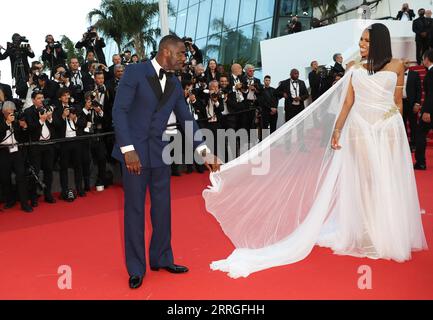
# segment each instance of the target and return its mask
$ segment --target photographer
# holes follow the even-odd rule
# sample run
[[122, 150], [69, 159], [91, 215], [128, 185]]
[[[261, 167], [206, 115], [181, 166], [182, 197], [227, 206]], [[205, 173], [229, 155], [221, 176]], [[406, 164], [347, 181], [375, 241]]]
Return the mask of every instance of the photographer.
[[[84, 181], [84, 191], [90, 191], [90, 173], [91, 155], [98, 168], [98, 175], [96, 185], [100, 186], [105, 184], [106, 160], [106, 151], [103, 139], [99, 137], [97, 138], [84, 140], [81, 145], [82, 151], [82, 169]], [[84, 96], [85, 98], [84, 107], [79, 114], [79, 123], [84, 124], [83, 135], [89, 135], [103, 132], [103, 121], [104, 113], [99, 103], [95, 99], [97, 94], [93, 92], [86, 92]]]
[[56, 99], [57, 92], [58, 88], [58, 84], [55, 81], [48, 79], [48, 75], [44, 74], [41, 74], [40, 76], [36, 78], [37, 82], [36, 85], [36, 89], [40, 91], [41, 91], [44, 96], [44, 98], [50, 99], [51, 101], [55, 101]]
[[64, 66], [59, 65], [54, 68], [53, 77], [54, 84], [55, 82], [57, 86], [56, 88], [56, 92], [61, 88], [69, 88], [70, 86], [70, 82], [69, 73]]
[[54, 37], [51, 35], [47, 35], [44, 42], [48, 43], [42, 53], [42, 60], [48, 67], [51, 71], [51, 76], [53, 76], [54, 71], [53, 69], [57, 66], [61, 66], [66, 67], [66, 62], [67, 56], [63, 48], [61, 43], [57, 41], [54, 41]]
[[83, 77], [82, 73], [79, 68], [79, 62], [77, 58], [71, 58], [69, 65], [69, 74], [70, 84], [69, 88], [71, 91], [71, 95], [74, 99], [77, 104], [85, 102], [84, 101], [84, 88]]
[[[210, 81], [208, 90], [204, 90], [203, 94], [204, 100], [203, 99], [204, 106], [205, 118], [204, 127], [209, 130], [213, 133], [214, 140], [212, 153], [217, 155], [218, 147], [220, 141], [218, 141], [217, 136], [218, 129], [222, 129], [222, 125], [221, 123], [222, 117], [222, 113], [224, 110], [224, 100], [220, 91], [219, 85], [218, 81]], [[212, 150], [212, 143], [210, 142], [210, 146]]]
[[396, 19], [396, 20], [405, 21], [412, 21], [414, 17], [415, 19], [415, 14], [413, 10], [409, 8], [409, 7], [408, 3], [404, 3], [402, 6], [402, 8], [398, 13]]
[[109, 71], [106, 80], [110, 80], [114, 78], [114, 68], [117, 64], [118, 65], [122, 64], [122, 59], [120, 54], [114, 54], [112, 57], [112, 62], [113, 64], [109, 67]]
[[[75, 193], [69, 188], [68, 177], [68, 171], [69, 165], [71, 162], [74, 170], [74, 176], [76, 192], [80, 197], [84, 197], [86, 195], [82, 187], [81, 156], [81, 142], [77, 140], [72, 140], [74, 141], [60, 143], [60, 172], [61, 194], [61, 198], [67, 202], [71, 202], [75, 200]], [[67, 139], [77, 137], [79, 132], [83, 130], [85, 125], [80, 125], [77, 114], [79, 110], [70, 104], [70, 91], [66, 88], [60, 88], [58, 92], [58, 97], [59, 103], [53, 114], [53, 122], [56, 130], [57, 138], [65, 138]]]
[[320, 92], [320, 83], [321, 79], [319, 71], [319, 65], [317, 61], [312, 61], [310, 65], [312, 69], [308, 76], [310, 88], [311, 88], [311, 91], [312, 103], [320, 97], [319, 90]]
[[270, 132], [271, 134], [276, 131], [276, 129], [278, 118], [278, 99], [276, 95], [276, 89], [271, 86], [271, 78], [268, 74], [264, 79], [264, 86], [263, 93], [261, 97], [262, 101], [261, 100], [262, 112], [262, 119], [263, 129], [268, 129], [270, 126]]
[[203, 63], [203, 55], [200, 49], [193, 43], [192, 38], [186, 37], [185, 37], [181, 40], [183, 40], [187, 51], [186, 53], [187, 57], [187, 63], [191, 63], [194, 59], [196, 64], [200, 64]]
[[2, 108], [3, 117], [0, 121], [0, 150], [0, 183], [6, 198], [6, 203], [4, 207], [6, 209], [12, 208], [15, 204], [16, 199], [12, 189], [11, 175], [14, 171], [18, 197], [23, 211], [29, 213], [33, 211], [32, 207], [30, 206], [27, 191], [27, 186], [25, 170], [25, 161], [21, 148], [16, 145], [26, 141], [26, 136], [27, 124], [20, 114], [16, 114], [16, 108], [13, 102], [7, 101]]
[[27, 39], [21, 36], [16, 32], [12, 37], [12, 43], [7, 42], [7, 47], [5, 52], [2, 54], [0, 49], [0, 60], [4, 60], [9, 57], [11, 64], [12, 77], [15, 81], [15, 86], [17, 95], [22, 99], [25, 99], [27, 91], [27, 86], [28, 76], [30, 69], [28, 58], [34, 58], [35, 55], [30, 46]]
[[219, 81], [220, 79], [220, 74], [217, 69], [217, 61], [214, 59], [210, 59], [208, 63], [208, 65], [205, 72], [205, 76], [208, 84], [209, 83], [214, 80]]
[[292, 34], [297, 33], [302, 31], [302, 25], [297, 16], [295, 16], [290, 20], [289, 20], [287, 25], [287, 29], [286, 29], [288, 34]]
[[86, 56], [88, 52], [93, 52], [97, 61], [105, 65], [106, 65], [106, 61], [104, 51], [103, 53], [103, 48], [106, 46], [103, 38], [100, 38], [95, 27], [92, 26], [88, 28], [87, 32], [83, 34], [83, 38], [76, 44], [75, 48], [80, 49], [84, 47], [87, 51]]
[[108, 90], [105, 84], [105, 77], [104, 72], [100, 71], [96, 71], [94, 75], [94, 87], [89, 90], [95, 93], [94, 101], [98, 102], [102, 109], [104, 113], [103, 118], [103, 128], [105, 132], [112, 130], [112, 99]]
[[94, 52], [90, 51], [88, 52], [87, 52], [85, 61], [82, 63], [81, 67], [81, 71], [83, 74], [87, 74], [89, 72], [90, 68], [93, 63], [98, 63], [98, 61], [96, 60]]
[[130, 50], [126, 50], [123, 54], [119, 55], [122, 57], [122, 64], [125, 65], [125, 66], [130, 64], [133, 63], [132, 60], [132, 54]]
[[255, 69], [254, 65], [247, 64], [244, 69], [245, 75], [242, 81], [242, 90], [244, 95], [245, 103], [246, 108], [251, 109], [256, 109], [245, 113], [240, 116], [245, 119], [244, 120], [245, 129], [249, 130], [253, 128], [255, 122], [257, 125], [257, 120], [261, 120], [260, 116], [261, 108], [259, 99], [263, 89], [260, 79], [254, 77]]
[[[51, 190], [53, 177], [54, 155], [54, 144], [46, 143], [55, 138], [55, 131], [52, 117], [53, 111], [53, 107], [49, 105], [48, 101], [44, 99], [44, 94], [40, 91], [36, 90], [32, 94], [33, 105], [24, 111], [25, 119], [28, 126], [29, 141], [34, 142], [46, 142], [39, 145], [39, 144], [29, 146], [29, 150], [30, 154], [29, 158], [31, 166], [37, 176], [42, 168], [45, 186], [44, 193], [46, 203], [55, 203]], [[31, 193], [30, 196], [32, 207], [38, 206], [37, 181], [33, 180], [30, 184]]]

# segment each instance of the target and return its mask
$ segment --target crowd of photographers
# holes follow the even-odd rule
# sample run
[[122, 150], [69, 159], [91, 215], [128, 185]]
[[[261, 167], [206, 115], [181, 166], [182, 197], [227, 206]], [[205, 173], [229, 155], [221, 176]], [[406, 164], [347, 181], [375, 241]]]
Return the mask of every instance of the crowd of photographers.
[[[96, 189], [101, 191], [112, 182], [112, 175], [107, 168], [107, 163], [116, 164], [110, 155], [114, 143], [112, 117], [112, 110], [118, 85], [127, 64], [143, 62], [129, 51], [112, 56], [112, 65], [108, 68], [103, 50], [105, 43], [98, 35], [92, 26], [75, 46], [86, 49], [85, 61], [80, 64], [78, 58], [73, 57], [68, 60], [63, 46], [50, 35], [46, 36], [46, 46], [42, 54], [42, 61], [35, 61], [29, 64], [28, 59], [35, 56], [25, 37], [15, 34], [4, 53], [0, 52], [0, 60], [10, 56], [15, 93], [20, 98], [14, 98], [10, 86], [0, 83], [0, 103], [4, 117], [0, 121], [0, 182], [5, 208], [12, 208], [18, 200], [23, 210], [30, 213], [38, 205], [39, 191], [43, 192], [44, 200], [49, 203], [57, 202], [52, 194], [53, 170], [59, 170], [61, 192], [59, 198], [71, 202], [78, 197], [84, 197], [90, 189], [91, 163], [97, 168]], [[255, 66], [248, 64], [244, 68], [238, 63], [225, 67], [212, 58], [204, 65], [202, 51], [188, 38], [184, 38], [188, 59], [183, 69], [175, 74], [181, 81], [187, 106], [201, 128], [209, 129], [215, 137], [212, 149], [216, 152], [225, 147], [225, 157], [239, 155], [241, 151], [240, 141], [233, 150], [227, 150], [226, 141], [218, 141], [216, 132], [220, 129], [245, 130], [249, 132], [253, 129], [269, 129], [272, 134], [277, 128], [279, 99], [285, 99], [285, 121], [289, 120], [305, 108], [305, 102], [310, 96], [305, 83], [299, 79], [299, 71], [291, 70], [290, 78], [281, 82], [277, 88], [271, 87], [271, 77], [267, 76], [262, 80], [255, 77]], [[325, 72], [314, 65], [309, 79], [312, 86], [313, 100], [326, 90], [343, 73], [339, 72]], [[176, 119], [170, 118], [167, 130], [168, 135], [183, 135], [180, 126], [175, 125]], [[186, 165], [186, 172], [204, 172], [204, 167], [195, 163]], [[172, 164], [172, 175], [178, 176], [184, 166]], [[74, 186], [68, 179], [68, 168], [74, 171]], [[14, 172], [16, 188], [11, 184], [12, 171]], [[335, 69], [342, 59], [337, 55]], [[43, 181], [38, 177], [43, 171]]]

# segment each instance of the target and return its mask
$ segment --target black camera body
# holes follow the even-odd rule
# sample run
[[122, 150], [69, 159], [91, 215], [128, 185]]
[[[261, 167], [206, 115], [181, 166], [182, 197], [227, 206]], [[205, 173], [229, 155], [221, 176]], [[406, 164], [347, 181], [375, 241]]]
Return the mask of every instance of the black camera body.
[[53, 107], [51, 105], [51, 100], [48, 98], [47, 98], [43, 100], [43, 107], [38, 110], [40, 115], [43, 115], [48, 112], [53, 112]]
[[60, 42], [56, 41], [57, 42], [49, 43], [48, 46], [50, 49], [60, 49], [62, 48], [62, 44]]
[[15, 111], [13, 114], [16, 122], [20, 121], [25, 120], [25, 115], [23, 111]]

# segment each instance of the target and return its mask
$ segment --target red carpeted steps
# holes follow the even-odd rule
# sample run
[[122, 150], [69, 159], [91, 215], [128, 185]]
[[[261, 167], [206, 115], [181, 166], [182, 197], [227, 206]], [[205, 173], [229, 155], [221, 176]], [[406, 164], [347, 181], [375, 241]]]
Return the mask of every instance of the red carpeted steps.
[[[33, 214], [24, 214], [16, 208], [0, 212], [0, 299], [433, 299], [433, 250], [414, 253], [411, 261], [402, 264], [390, 261], [362, 259], [333, 255], [330, 250], [316, 247], [306, 259], [296, 264], [275, 268], [254, 274], [245, 279], [233, 280], [222, 273], [210, 271], [209, 265], [211, 261], [227, 257], [234, 248], [213, 217], [205, 211], [201, 192], [209, 184], [208, 175], [195, 174], [172, 178], [172, 224], [173, 228], [172, 239], [176, 263], [187, 265], [190, 269], [189, 274], [175, 275], [164, 272], [148, 272], [140, 289], [133, 291], [128, 288], [128, 276], [124, 265], [123, 242], [123, 195], [121, 187], [112, 187], [101, 193], [93, 192], [71, 204], [61, 201], [52, 206], [42, 202]], [[429, 170], [416, 173], [421, 206], [427, 212], [423, 218], [428, 244], [433, 249], [433, 149], [427, 153]], [[357, 272], [361, 266], [369, 266], [372, 272], [373, 290], [360, 290], [357, 284], [361, 275]], [[62, 290], [58, 288], [59, 266], [70, 266], [72, 273], [72, 290]], [[146, 227], [147, 245], [150, 236], [149, 206], [147, 206]]]

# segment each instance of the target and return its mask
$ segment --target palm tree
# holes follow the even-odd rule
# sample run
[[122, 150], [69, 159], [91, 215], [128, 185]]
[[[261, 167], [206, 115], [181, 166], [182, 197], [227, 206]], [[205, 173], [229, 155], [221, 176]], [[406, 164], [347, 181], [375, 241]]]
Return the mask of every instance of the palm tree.
[[154, 48], [156, 48], [156, 38], [160, 36], [161, 32], [159, 28], [151, 28], [152, 20], [159, 15], [159, 7], [158, 2], [150, 2], [139, 0], [124, 0], [125, 7], [124, 8], [124, 13], [126, 18], [123, 24], [123, 30], [126, 36], [129, 40], [128, 45], [133, 46], [137, 55], [142, 59], [145, 57], [145, 46], [150, 45]]
[[[312, 2], [313, 8], [318, 8], [321, 14], [321, 19], [334, 15], [338, 13], [338, 10], [339, 0], [313, 0]], [[329, 23], [335, 23], [337, 19], [329, 19]]]
[[98, 18], [97, 22], [94, 25], [97, 29], [102, 31], [105, 36], [114, 40], [118, 48], [118, 52], [120, 52], [123, 45], [126, 40], [125, 28], [127, 17], [125, 10], [126, 4], [124, 0], [102, 0], [100, 7], [100, 9], [94, 9], [87, 14], [90, 23], [94, 17]]
[[68, 37], [64, 35], [62, 35], [61, 39], [61, 43], [66, 52], [67, 56], [67, 60], [69, 64], [71, 58], [76, 58], [78, 59], [80, 64], [82, 64], [83, 63], [85, 59], [84, 58], [85, 52], [83, 48], [79, 49], [76, 49], [75, 46], [74, 42]]

